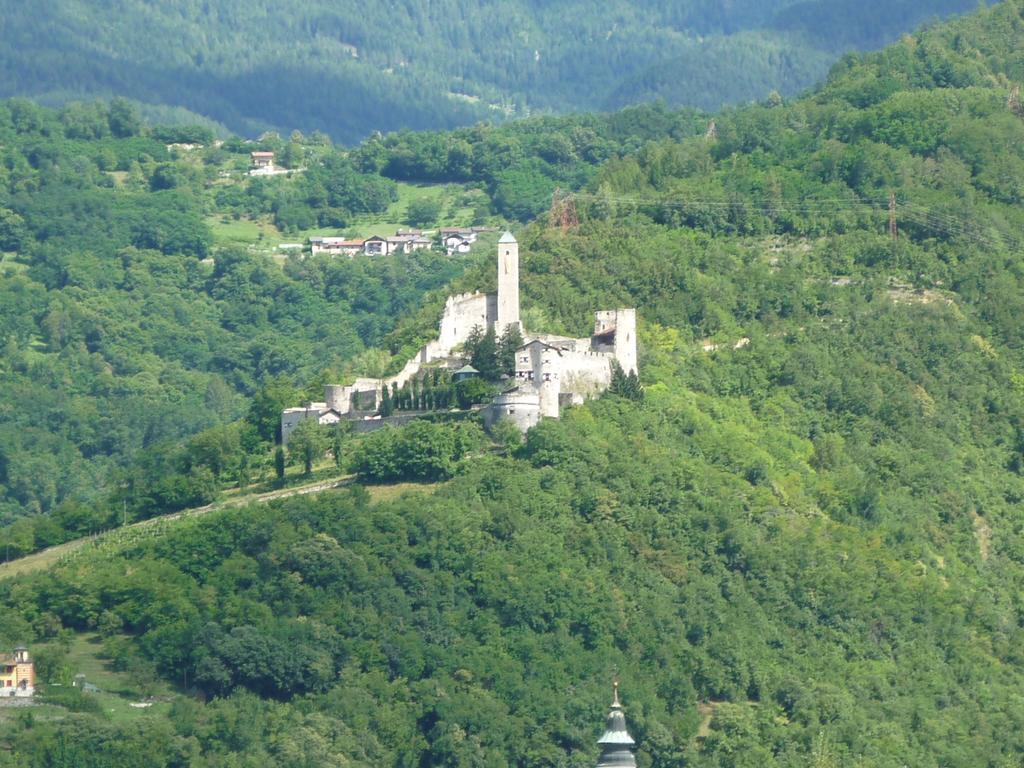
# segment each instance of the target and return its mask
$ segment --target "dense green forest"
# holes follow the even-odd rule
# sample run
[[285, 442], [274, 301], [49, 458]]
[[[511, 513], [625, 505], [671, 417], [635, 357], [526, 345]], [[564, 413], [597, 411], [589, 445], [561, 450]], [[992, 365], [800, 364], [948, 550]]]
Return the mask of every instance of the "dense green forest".
[[653, 98], [706, 109], [765, 97], [772, 90], [789, 95], [818, 81], [845, 50], [876, 48], [931, 17], [972, 10], [974, 0], [903, 0], [893, 3], [834, 0], [744, 0], [737, 2], [638, 0], [590, 4], [512, 0], [483, 3], [454, 0], [403, 3], [307, 0], [285, 4], [244, 0], [148, 2], [128, 0], [111, 7], [95, 0], [25, 3], [1, 1], [0, 96], [29, 96], [53, 105], [76, 99], [117, 96], [132, 98], [159, 121], [204, 119], [251, 136], [266, 130], [319, 129], [349, 144], [380, 130], [446, 128], [513, 115], [615, 108]]
[[[187, 519], [0, 583], [4, 643], [31, 642], [44, 682], [68, 681], [86, 646], [126, 680], [127, 696], [165, 691], [152, 709], [110, 715], [89, 695], [47, 687], [41, 708], [4, 718], [0, 765], [419, 766], [592, 766], [612, 675], [620, 675], [642, 767], [1008, 768], [1022, 764], [1024, 542], [1018, 512], [1024, 496], [1024, 277], [1020, 259], [1024, 226], [1024, 1], [1011, 1], [903, 39], [880, 53], [844, 57], [820, 88], [792, 102], [779, 98], [706, 117], [656, 108], [602, 118], [553, 118], [472, 130], [376, 137], [348, 155], [308, 140], [291, 142], [314, 176], [230, 182], [219, 176], [254, 145], [233, 143], [173, 157], [123, 102], [88, 109], [96, 137], [76, 137], [82, 108], [54, 114], [17, 100], [0, 109], [6, 183], [0, 213], [9, 252], [3, 263], [3, 481], [9, 518], [26, 512], [21, 485], [65, 477], [64, 459], [14, 475], [18, 462], [48, 460], [51, 443], [104, 481], [103, 499], [79, 492], [26, 521], [51, 520], [57, 538], [97, 508], [143, 517], [189, 499], [156, 482], [230, 483], [240, 455], [268, 456], [275, 408], [338, 373], [392, 364], [432, 332], [445, 291], [492, 286], [492, 259], [419, 256], [404, 262], [289, 260], [280, 267], [257, 253], [217, 250], [213, 230], [223, 215], [275, 217], [289, 206], [324, 223], [353, 221], [359, 199], [385, 204], [409, 180], [467, 184], [488, 199], [487, 216], [530, 217], [555, 184], [574, 191], [580, 226], [564, 231], [541, 217], [520, 229], [524, 314], [531, 329], [586, 334], [594, 306], [639, 307], [642, 392], [610, 394], [527, 434], [484, 436], [472, 421], [425, 423], [365, 438], [321, 434], [309, 443], [369, 478], [431, 480], [417, 489], [363, 486]], [[114, 428], [86, 431], [136, 385], [142, 388], [131, 444], [86, 451]], [[382, 297], [360, 305], [363, 282], [374, 279]], [[897, 237], [889, 235], [888, 195], [895, 194]]]

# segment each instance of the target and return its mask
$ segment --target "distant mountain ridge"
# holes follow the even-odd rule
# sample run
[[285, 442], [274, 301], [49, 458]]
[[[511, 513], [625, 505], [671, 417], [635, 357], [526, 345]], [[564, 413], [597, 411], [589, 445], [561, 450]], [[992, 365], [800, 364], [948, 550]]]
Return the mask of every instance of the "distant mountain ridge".
[[879, 47], [926, 19], [973, 9], [972, 0], [866, 1], [833, 0], [714, 3], [704, 0], [618, 0], [600, 5], [532, 0], [409, 2], [398, 8], [379, 0], [301, 0], [284, 9], [280, 4], [237, 0], [171, 0], [156, 5], [138, 0], [123, 0], [115, 13], [97, 0], [46, 1], [29, 5], [0, 0], [0, 97], [26, 95], [50, 104], [117, 95], [160, 109], [153, 114], [166, 119], [168, 107], [183, 109], [248, 135], [268, 129], [324, 130], [340, 141], [353, 142], [377, 131], [411, 128], [446, 128], [540, 110], [560, 112], [614, 108], [661, 97], [671, 104], [716, 109], [724, 104], [763, 99], [772, 89], [790, 95], [822, 78], [841, 51]]

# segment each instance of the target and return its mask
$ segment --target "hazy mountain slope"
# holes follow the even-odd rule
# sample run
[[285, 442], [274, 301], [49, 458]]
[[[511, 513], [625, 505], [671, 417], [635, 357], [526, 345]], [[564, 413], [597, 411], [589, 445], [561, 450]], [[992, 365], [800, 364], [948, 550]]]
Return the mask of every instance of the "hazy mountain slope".
[[772, 89], [791, 94], [820, 78], [841, 50], [879, 45], [934, 14], [968, 10], [975, 5], [968, 0], [933, 0], [901, 6], [894, 18], [888, 5], [876, 1], [853, 6], [832, 0], [794, 7], [792, 0], [758, 3], [675, 2], [640, 0], [596, 4], [571, 2], [541, 3], [532, 0], [415, 2], [399, 5], [380, 2], [309, 0], [287, 4], [233, 0], [153, 2], [124, 0], [113, 7], [93, 0], [47, 0], [29, 5], [8, 0], [0, 1], [0, 96], [28, 95], [50, 101], [117, 95], [145, 103], [184, 107], [247, 134], [266, 128], [324, 129], [340, 140], [352, 141], [377, 130], [452, 126], [534, 109], [564, 111], [613, 107], [651, 98], [708, 108], [764, 96]]

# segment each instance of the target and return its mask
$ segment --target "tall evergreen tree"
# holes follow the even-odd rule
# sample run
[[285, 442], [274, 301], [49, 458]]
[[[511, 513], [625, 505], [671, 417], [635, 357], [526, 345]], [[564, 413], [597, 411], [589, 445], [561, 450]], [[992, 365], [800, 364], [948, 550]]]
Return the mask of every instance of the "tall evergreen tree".
[[498, 343], [497, 352], [499, 370], [503, 375], [513, 376], [515, 372], [515, 358], [516, 352], [523, 343], [523, 337], [517, 325], [508, 325], [504, 331]]
[[286, 459], [283, 447], [279, 446], [275, 450], [274, 462], [276, 478], [280, 481], [283, 481], [285, 474]]
[[612, 360], [612, 370], [611, 381], [607, 393], [613, 395], [636, 401], [643, 400], [643, 391], [639, 381], [639, 377], [635, 371], [626, 374], [617, 360]]
[[470, 360], [471, 364], [483, 378], [489, 381], [495, 381], [500, 378], [502, 371], [499, 361], [497, 337], [492, 326], [486, 332], [476, 346]]

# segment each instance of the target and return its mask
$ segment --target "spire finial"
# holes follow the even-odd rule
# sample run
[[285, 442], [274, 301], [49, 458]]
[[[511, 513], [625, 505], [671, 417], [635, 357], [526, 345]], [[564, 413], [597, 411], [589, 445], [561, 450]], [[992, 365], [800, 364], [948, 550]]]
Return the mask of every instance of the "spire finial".
[[619, 681], [616, 675], [613, 681], [613, 702], [606, 719], [605, 730], [598, 743], [601, 747], [601, 755], [596, 768], [637, 768], [632, 749], [635, 743], [628, 731], [624, 714], [619, 697]]

